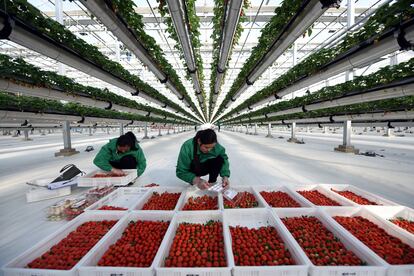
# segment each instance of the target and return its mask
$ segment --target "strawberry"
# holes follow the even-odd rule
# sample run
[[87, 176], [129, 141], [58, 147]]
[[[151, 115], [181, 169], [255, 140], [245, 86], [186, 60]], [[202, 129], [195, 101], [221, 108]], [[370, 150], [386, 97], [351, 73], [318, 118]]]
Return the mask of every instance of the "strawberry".
[[198, 197], [189, 197], [187, 203], [183, 206], [183, 211], [196, 210], [217, 210], [218, 208], [218, 199], [219, 198], [206, 195]]
[[171, 193], [165, 192], [161, 194], [157, 193], [158, 192], [153, 192], [153, 194], [151, 198], [145, 203], [142, 209], [143, 210], [174, 210], [179, 198], [181, 194], [182, 193]]
[[363, 205], [378, 205], [378, 204], [365, 198], [354, 193], [350, 191], [339, 191], [332, 188], [331, 189], [332, 191], [337, 193], [358, 204]]
[[258, 203], [255, 197], [252, 193], [248, 192], [239, 192], [235, 198], [231, 201], [230, 201], [225, 198], [224, 201], [224, 208], [253, 208], [258, 206]]
[[124, 211], [129, 209], [121, 207], [106, 205], [101, 206], [98, 210], [111, 210]]
[[395, 224], [413, 234], [414, 234], [414, 221], [410, 221], [400, 217], [399, 217], [395, 219], [391, 219], [390, 221]]
[[269, 192], [263, 191], [259, 193], [262, 195], [262, 196], [271, 207], [285, 208], [288, 207], [302, 207], [295, 200], [286, 193], [284, 192], [279, 191], [275, 191]]
[[339, 203], [329, 198], [318, 191], [317, 190], [313, 190], [311, 191], [299, 191], [297, 192], [310, 201], [314, 204], [320, 206], [341, 206]]

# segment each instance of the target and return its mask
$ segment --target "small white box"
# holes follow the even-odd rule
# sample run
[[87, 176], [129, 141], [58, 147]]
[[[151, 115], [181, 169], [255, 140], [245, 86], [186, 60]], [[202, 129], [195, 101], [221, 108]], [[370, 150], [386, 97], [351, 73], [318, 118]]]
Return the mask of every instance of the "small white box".
[[102, 211], [98, 209], [102, 207], [102, 206], [107, 205], [117, 207], [121, 207], [130, 210], [138, 203], [145, 194], [149, 192], [149, 189], [145, 188], [129, 187], [127, 188], [119, 188], [115, 190], [101, 199], [84, 210], [87, 211]]
[[109, 185], [118, 186], [125, 186], [134, 181], [137, 177], [137, 170], [135, 169], [130, 169], [126, 170], [122, 170], [126, 173], [126, 176], [114, 177], [97, 178], [93, 178], [94, 175], [98, 173], [109, 173], [104, 171], [99, 170], [89, 173], [84, 176], [80, 177], [78, 181], [78, 186], [81, 187], [93, 187]]
[[66, 196], [71, 194], [71, 186], [67, 186], [62, 188], [51, 190], [45, 187], [30, 187], [30, 188], [26, 193], [26, 199], [28, 203], [55, 198], [60, 197]]

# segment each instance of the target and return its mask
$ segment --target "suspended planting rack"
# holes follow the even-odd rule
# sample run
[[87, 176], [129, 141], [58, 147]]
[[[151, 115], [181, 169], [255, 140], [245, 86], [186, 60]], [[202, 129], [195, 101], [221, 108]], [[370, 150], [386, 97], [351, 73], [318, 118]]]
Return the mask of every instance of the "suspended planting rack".
[[[198, 116], [202, 117], [188, 95], [181, 83], [182, 89], [178, 88], [176, 83], [172, 82], [172, 77], [167, 74], [161, 67], [155, 59], [144, 46], [135, 33], [132, 28], [120, 14], [119, 12], [115, 12], [112, 7], [112, 3], [110, 1], [102, 0], [82, 0], [81, 3], [109, 29], [122, 43], [138, 57], [159, 80], [163, 83], [177, 96], [179, 100], [183, 101], [187, 107], [191, 108]], [[179, 81], [177, 74], [175, 73], [174, 80]]]
[[[176, 104], [142, 81], [138, 77], [133, 76], [120, 65], [106, 58], [108, 63], [116, 64], [117, 68], [122, 72], [117, 74], [104, 68], [93, 60], [82, 55], [79, 49], [71, 48], [68, 43], [62, 43], [56, 40], [35, 26], [30, 25], [31, 21], [19, 19], [19, 14], [10, 14], [0, 8], [0, 28], [2, 31], [2, 39], [8, 39], [20, 45], [60, 62], [131, 93], [132, 95], [139, 96], [147, 100], [162, 106], [164, 108], [170, 107], [174, 111], [178, 111], [192, 119], [196, 119], [195, 117], [184, 110]], [[50, 21], [54, 26], [58, 26], [65, 35], [74, 37], [74, 41], [84, 45], [89, 45], [82, 40], [76, 37], [62, 26], [51, 19], [42, 18], [46, 21]], [[103, 56], [96, 48], [92, 47], [95, 51], [92, 55], [101, 57]], [[38, 10], [26, 2], [28, 11]], [[14, 5], [12, 1], [7, 4], [9, 8]], [[129, 76], [129, 80], [126, 79], [125, 74]], [[34, 18], [37, 15], [33, 14]]]

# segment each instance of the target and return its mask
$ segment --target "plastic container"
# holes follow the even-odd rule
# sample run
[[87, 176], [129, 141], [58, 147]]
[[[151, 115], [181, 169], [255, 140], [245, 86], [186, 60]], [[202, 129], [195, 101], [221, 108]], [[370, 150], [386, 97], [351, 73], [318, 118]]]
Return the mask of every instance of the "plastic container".
[[131, 211], [133, 208], [145, 194], [149, 192], [149, 189], [145, 188], [138, 188], [132, 187], [130, 188], [119, 188], [114, 191], [85, 209], [85, 211], [89, 211], [93, 210], [102, 211], [98, 209], [105, 205], [125, 208]]
[[[326, 189], [319, 185], [297, 185], [292, 187], [288, 187], [286, 188], [291, 189], [297, 192], [300, 191], [313, 191], [315, 190], [319, 192], [329, 198], [337, 202], [342, 206], [355, 206], [355, 205], [352, 201], [345, 199], [341, 196], [331, 191]], [[298, 197], [299, 196], [304, 200], [311, 206], [320, 207], [319, 205], [316, 205], [307, 199], [305, 197], [298, 193]], [[326, 207], [332, 207], [330, 206], [323, 206]]]
[[[88, 256], [79, 268], [79, 276], [110, 276], [117, 275], [140, 276], [150, 276], [154, 275], [154, 264], [158, 262], [161, 252], [160, 250], [166, 242], [165, 238], [171, 230], [171, 224], [174, 216], [174, 212], [159, 211], [155, 212], [141, 211], [135, 211], [130, 213], [121, 220], [113, 230], [111, 235], [108, 235]], [[99, 261], [111, 245], [121, 238], [124, 231], [127, 228], [130, 221], [138, 221], [136, 220], [153, 221], [170, 221], [170, 225], [167, 231], [151, 266], [146, 268], [134, 267], [112, 267], [96, 266]]]
[[[230, 257], [229, 262], [233, 269], [233, 276], [268, 276], [272, 275], [277, 276], [277, 275], [290, 276], [306, 276], [308, 272], [308, 265], [300, 249], [287, 232], [281, 227], [281, 221], [276, 219], [271, 210], [261, 208], [263, 209], [229, 209], [224, 211], [224, 218], [226, 235], [228, 235], [230, 242], [229, 253]], [[272, 226], [276, 229], [280, 237], [291, 254], [297, 265], [267, 266], [235, 266], [234, 257], [232, 250], [232, 239], [229, 227], [231, 226], [244, 226], [250, 228], [258, 228], [264, 226]]]
[[[181, 205], [183, 200], [184, 200], [185, 194], [186, 189], [181, 187], [155, 187], [149, 189], [148, 193], [144, 194], [141, 199], [133, 208], [133, 210], [142, 210], [142, 209], [145, 204], [152, 196], [154, 192], [161, 194], [165, 192], [172, 193], [181, 193], [181, 194], [174, 209], [170, 211], [178, 211], [178, 209]], [[160, 210], [144, 210], [147, 211], [162, 211]]]
[[[352, 185], [346, 184], [320, 184], [319, 186], [336, 194], [346, 200], [350, 202], [350, 204], [358, 206], [368, 206], [366, 205], [361, 205], [331, 190], [332, 189], [338, 190], [341, 191], [349, 191], [354, 193], [378, 204], [378, 205], [389, 206], [397, 206], [398, 204], [391, 201], [383, 198], [377, 195], [371, 193], [359, 188]], [[371, 205], [374, 206], [376, 205]]]
[[[318, 266], [314, 265], [302, 249], [301, 253], [306, 260], [309, 265], [309, 275], [314, 276], [340, 276], [344, 275], [367, 276], [382, 276], [386, 274], [386, 264], [381, 259], [359, 243], [352, 239], [348, 232], [338, 228], [323, 212], [320, 208], [283, 208], [285, 209], [277, 208], [272, 208], [273, 211], [283, 225], [283, 230], [290, 232], [279, 218], [291, 217], [312, 216], [317, 218], [329, 231], [333, 233], [335, 237], [339, 238], [346, 248], [356, 254], [360, 259], [368, 264], [367, 266]], [[295, 244], [300, 247], [300, 246], [289, 232], [290, 238], [294, 240]], [[334, 207], [324, 207], [330, 209]], [[338, 208], [345, 208], [343, 207], [335, 207]]]
[[257, 186], [253, 187], [253, 189], [256, 193], [259, 198], [263, 201], [266, 207], [268, 207], [273, 208], [266, 201], [260, 193], [260, 192], [264, 191], [269, 192], [274, 192], [278, 191], [286, 193], [293, 199], [302, 207], [309, 207], [313, 205], [310, 205], [308, 200], [306, 200], [296, 192], [291, 189], [290, 189], [285, 186], [267, 185], [269, 186]]
[[414, 264], [406, 265], [390, 265], [373, 251], [351, 234], [331, 217], [336, 216], [345, 216], [349, 217], [360, 216], [369, 220], [383, 229], [390, 235], [399, 238], [403, 242], [414, 248], [414, 239], [408, 238], [405, 232], [399, 228], [393, 227], [387, 223], [382, 219], [376, 216], [372, 213], [368, 211], [367, 207], [337, 207], [333, 208], [323, 208], [322, 210], [333, 223], [335, 223], [336, 227], [342, 231], [346, 231], [353, 241], [360, 244], [360, 246], [365, 247], [365, 250], [369, 250], [371, 255], [375, 255], [379, 259], [387, 266], [387, 276], [395, 276], [414, 275]]
[[[222, 210], [223, 208], [223, 200], [222, 196], [220, 196], [221, 193], [214, 192], [212, 191], [200, 190], [196, 188], [191, 187], [187, 189], [188, 190], [184, 193], [184, 197], [179, 206], [178, 210], [183, 211], [183, 208], [187, 202], [190, 197], [200, 197], [206, 195], [213, 197], [217, 197], [218, 199], [218, 209], [215, 210]], [[202, 211], [212, 211], [210, 210], [199, 210]]]
[[31, 187], [26, 193], [26, 200], [28, 203], [40, 201], [54, 198], [66, 196], [71, 194], [71, 186], [67, 186], [62, 188], [51, 190], [47, 188], [39, 187]]
[[384, 220], [384, 222], [393, 227], [397, 229], [399, 232], [401, 229], [401, 233], [405, 233], [414, 240], [414, 234], [395, 224], [390, 221], [392, 219], [402, 218], [409, 221], [414, 221], [414, 210], [410, 208], [403, 206], [366, 206], [366, 210], [367, 209], [376, 216]]
[[24, 268], [27, 264], [40, 256], [44, 253], [48, 251], [51, 247], [59, 242], [78, 227], [85, 222], [91, 221], [112, 220], [119, 220], [124, 216], [125, 212], [118, 212], [114, 211], [112, 212], [89, 212], [81, 215], [66, 224], [54, 233], [44, 239], [28, 250], [11, 261], [3, 267], [4, 275], [7, 276], [74, 276], [78, 275], [78, 268], [91, 252], [100, 245], [100, 244], [115, 228], [119, 222], [113, 226], [99, 242], [70, 270], [59, 270], [37, 269]]
[[[258, 206], [252, 208], [264, 208], [267, 206], [265, 201], [264, 201], [262, 197], [260, 197], [257, 193], [252, 187], [248, 186], [231, 186], [231, 189], [236, 191], [239, 192], [248, 192], [252, 193], [255, 197], [256, 201], [258, 202]], [[224, 197], [223, 199], [223, 209], [227, 209], [226, 210], [228, 209], [226, 208], [224, 208]], [[236, 208], [228, 208], [229, 209], [238, 209]], [[223, 196], [224, 195], [220, 194], [221, 197], [223, 197]], [[237, 197], [234, 199], [237, 200]], [[249, 209], [248, 207], [247, 209]]]
[[134, 181], [137, 177], [137, 171], [138, 170], [134, 169], [123, 170], [126, 174], [126, 176], [116, 177], [94, 178], [93, 177], [95, 174], [100, 173], [109, 173], [101, 170], [94, 171], [85, 175], [86, 176], [79, 177], [78, 184], [79, 187], [98, 187], [107, 185], [120, 186], [125, 186]]
[[104, 185], [106, 186], [102, 186], [94, 188], [89, 189], [86, 194], [86, 198], [88, 202], [92, 204], [93, 203], [104, 197], [109, 194], [115, 190], [115, 187], [112, 185]]
[[177, 230], [178, 225], [183, 222], [192, 223], [206, 223], [211, 220], [219, 221], [223, 222], [223, 216], [221, 211], [212, 211], [208, 212], [200, 211], [188, 211], [186, 212], [178, 212], [170, 226], [170, 231], [165, 238], [166, 243], [160, 248], [161, 252], [160, 257], [157, 261], [155, 268], [157, 276], [227, 276], [231, 276], [231, 269], [229, 261], [231, 257], [229, 250], [230, 243], [229, 238], [224, 229], [224, 225], [223, 225], [226, 261], [227, 263], [227, 267], [192, 267], [194, 268], [184, 267], [179, 268], [173, 267], [164, 267], [164, 261], [168, 254]]

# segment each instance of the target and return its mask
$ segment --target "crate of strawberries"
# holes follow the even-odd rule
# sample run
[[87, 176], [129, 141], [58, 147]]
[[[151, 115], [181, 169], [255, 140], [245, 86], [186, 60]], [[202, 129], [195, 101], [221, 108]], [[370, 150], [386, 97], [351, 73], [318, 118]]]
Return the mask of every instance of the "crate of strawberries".
[[344, 198], [332, 191], [326, 189], [319, 185], [298, 185], [291, 188], [295, 191], [305, 200], [313, 207], [316, 206], [354, 206], [354, 204], [348, 200]]
[[224, 220], [226, 229], [230, 232], [231, 247], [230, 262], [233, 267], [233, 276], [256, 275], [265, 275], [306, 276], [308, 272], [308, 265], [304, 257], [300, 254], [300, 250], [289, 237], [286, 231], [283, 231], [280, 223], [273, 214], [270, 209], [240, 209], [226, 210], [224, 213]]
[[79, 276], [117, 275], [144, 276], [153, 276], [154, 272], [154, 265], [159, 258], [160, 252], [160, 248], [163, 244], [173, 218], [174, 213], [161, 211], [155, 212], [135, 211], [130, 213], [121, 220], [110, 236], [109, 236], [92, 252], [88, 256], [79, 268]]
[[207, 191], [203, 191], [196, 189], [187, 189], [185, 194], [184, 199], [181, 203], [179, 210], [184, 211], [200, 211], [217, 210], [222, 209], [222, 198], [218, 196], [218, 193]]
[[94, 247], [98, 246], [105, 236], [110, 234], [118, 221], [123, 217], [124, 213], [120, 212], [104, 212], [100, 213], [85, 213], [79, 216], [65, 225], [57, 231], [38, 243], [33, 247], [11, 261], [3, 267], [4, 275], [11, 276], [53, 276], [78, 276], [78, 268], [82, 263], [88, 254], [92, 251]]
[[184, 199], [185, 193], [185, 189], [180, 187], [168, 187], [165, 186], [161, 187], [154, 187], [149, 189], [148, 194], [147, 192], [133, 209], [136, 210], [147, 210], [147, 211], [151, 210], [176, 211], [179, 207]]
[[102, 171], [100, 170], [94, 171], [85, 175], [86, 176], [79, 177], [78, 184], [79, 187], [98, 187], [107, 185], [120, 186], [125, 186], [134, 181], [137, 177], [137, 173], [136, 169], [127, 169], [123, 171], [125, 175], [114, 175], [109, 172]]
[[132, 187], [125, 187], [121, 188], [118, 188], [108, 195], [93, 204], [84, 210], [87, 211], [108, 211], [112, 210], [123, 211], [131, 210], [141, 200], [145, 194], [149, 192], [149, 189], [144, 188]]
[[256, 192], [253, 188], [249, 187], [242, 187], [238, 186], [240, 187], [231, 187], [232, 190], [238, 193], [232, 199], [228, 198], [227, 199], [225, 195], [220, 195], [223, 196], [223, 205], [224, 209], [228, 209], [243, 208], [241, 209], [250, 208], [264, 208], [265, 206], [265, 202], [263, 202], [261, 198], [259, 198]]
[[359, 244], [354, 242], [345, 231], [337, 228], [335, 223], [326, 216], [322, 210], [313, 208], [303, 208], [299, 209], [273, 209], [273, 211], [281, 221], [288, 232], [303, 251], [309, 265], [309, 275], [316, 276], [343, 275], [355, 275], [374, 276], [385, 275], [386, 271], [386, 267], [383, 261]]
[[253, 188], [259, 196], [269, 207], [276, 208], [291, 208], [310, 207], [311, 205], [305, 200], [301, 197], [295, 192], [285, 186], [258, 186]]
[[224, 235], [224, 230], [222, 213], [217, 211], [204, 212], [200, 211], [192, 212], [180, 212], [176, 214], [175, 219], [171, 226], [171, 230], [166, 238], [166, 242], [161, 249], [160, 257], [155, 267], [157, 276], [169, 276], [173, 275], [178, 276], [194, 275], [205, 276], [231, 276], [231, 268], [229, 264], [229, 243], [228, 236]]

